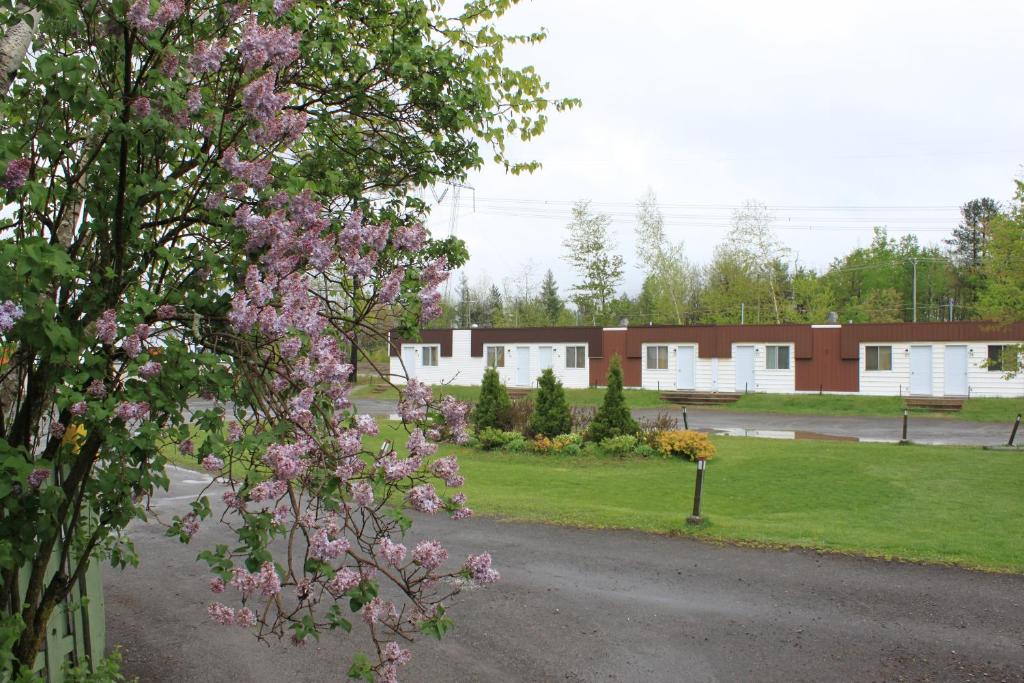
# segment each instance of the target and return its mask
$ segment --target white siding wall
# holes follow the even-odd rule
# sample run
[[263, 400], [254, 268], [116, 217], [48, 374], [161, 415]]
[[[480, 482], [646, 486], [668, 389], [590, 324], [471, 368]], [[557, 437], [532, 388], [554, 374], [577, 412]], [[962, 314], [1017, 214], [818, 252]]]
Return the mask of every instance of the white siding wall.
[[[518, 347], [525, 346], [529, 348], [529, 382], [527, 386], [535, 387], [540, 373], [540, 346], [552, 346], [552, 370], [566, 388], [585, 388], [589, 386], [589, 346], [585, 343], [560, 342], [537, 344], [484, 344], [482, 357], [471, 357], [471, 332], [467, 330], [454, 330], [453, 335], [452, 357], [439, 357], [438, 367], [422, 367], [421, 362], [423, 343], [403, 344], [399, 356], [390, 358], [390, 369], [395, 383], [406, 383], [401, 360], [407, 347], [413, 347], [417, 357], [416, 378], [428, 384], [448, 383], [469, 386], [480, 385], [486, 363], [487, 347], [499, 346], [504, 348], [504, 367], [497, 368], [501, 381], [508, 386], [517, 386], [517, 373]], [[569, 368], [565, 366], [565, 346], [584, 346], [587, 357], [587, 366], [582, 368]]]
[[[1024, 374], [1006, 381], [1002, 372], [990, 371], [986, 366], [989, 342], [964, 343], [960, 342], [903, 342], [899, 343], [883, 342], [866, 342], [859, 347], [859, 393], [867, 395], [908, 395], [910, 383], [910, 346], [932, 346], [932, 396], [942, 396], [945, 388], [945, 346], [968, 346], [968, 383], [970, 396], [985, 397], [1013, 397], [1024, 396]], [[888, 371], [866, 371], [866, 346], [892, 346], [892, 369]], [[1015, 342], [991, 342], [991, 344], [1011, 344]]]
[[[646, 389], [667, 391], [676, 389], [678, 346], [686, 346], [690, 344], [642, 344], [641, 349], [642, 387]], [[765, 344], [740, 344], [740, 346], [755, 346], [755, 386], [751, 389], [758, 392], [787, 393], [795, 393], [795, 366], [794, 349], [792, 344], [782, 344], [790, 347], [790, 368], [786, 370], [766, 370], [766, 357]], [[713, 360], [697, 357], [695, 364], [695, 391], [708, 392], [716, 390], [713, 384]], [[735, 392], [735, 358], [717, 358], [718, 372], [717, 392]], [[647, 350], [648, 346], [668, 346], [668, 366], [666, 370], [647, 369]], [[699, 356], [698, 345], [694, 344], [695, 356]], [[733, 356], [737, 345], [733, 345]]]

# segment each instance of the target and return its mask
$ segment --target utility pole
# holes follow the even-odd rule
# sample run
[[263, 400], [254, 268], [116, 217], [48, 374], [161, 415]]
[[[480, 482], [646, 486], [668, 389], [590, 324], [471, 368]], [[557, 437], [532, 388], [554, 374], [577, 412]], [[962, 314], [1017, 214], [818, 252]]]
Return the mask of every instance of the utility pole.
[[913, 283], [912, 288], [913, 308], [912, 321], [917, 323], [917, 270], [918, 258], [912, 258], [913, 270]]
[[740, 323], [741, 325], [745, 324], [745, 303], [741, 303], [741, 318]]
[[953, 322], [953, 315], [954, 301], [951, 297], [948, 302], [948, 310], [949, 314], [948, 316], [949, 322]]

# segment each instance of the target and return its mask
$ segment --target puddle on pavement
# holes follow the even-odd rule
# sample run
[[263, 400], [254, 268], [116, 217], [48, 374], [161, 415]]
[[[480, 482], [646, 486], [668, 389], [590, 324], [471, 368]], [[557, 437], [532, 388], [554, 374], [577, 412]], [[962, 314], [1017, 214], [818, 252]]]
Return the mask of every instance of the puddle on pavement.
[[786, 440], [808, 440], [877, 443], [899, 443], [894, 439], [873, 439], [821, 433], [811, 431], [795, 430], [774, 430], [731, 428], [712, 428], [700, 431], [719, 436], [734, 436], [764, 438]]

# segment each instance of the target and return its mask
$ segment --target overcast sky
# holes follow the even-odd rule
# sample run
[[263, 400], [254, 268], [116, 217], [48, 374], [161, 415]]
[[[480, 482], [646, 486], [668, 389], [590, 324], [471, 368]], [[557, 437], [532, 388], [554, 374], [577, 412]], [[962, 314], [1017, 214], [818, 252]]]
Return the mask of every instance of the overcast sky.
[[[476, 192], [462, 190], [456, 233], [466, 241], [472, 258], [466, 270], [471, 281], [517, 277], [531, 263], [535, 280], [550, 266], [565, 291], [574, 275], [560, 257], [572, 202], [590, 198], [595, 209], [612, 214], [619, 251], [627, 260], [625, 289], [636, 294], [642, 280], [633, 247], [634, 203], [650, 186], [658, 195], [672, 239], [684, 240], [690, 260], [704, 264], [728, 228], [731, 210], [750, 198], [767, 204], [775, 215], [779, 235], [803, 264], [820, 268], [851, 248], [869, 243], [872, 225], [887, 225], [896, 236], [913, 230], [924, 244], [940, 241], [958, 221], [958, 205], [979, 195], [1008, 200], [1024, 163], [1024, 46], [1024, 4], [1018, 0], [856, 2], [709, 0], [526, 0], [506, 17], [509, 31], [546, 27], [551, 35], [542, 45], [511, 52], [512, 65], [533, 64], [552, 85], [553, 95], [581, 97], [583, 108], [552, 116], [544, 136], [512, 150], [517, 157], [541, 160], [545, 167], [531, 176], [513, 177], [492, 164], [469, 179]], [[435, 235], [448, 234], [452, 195], [450, 191], [429, 220]]]

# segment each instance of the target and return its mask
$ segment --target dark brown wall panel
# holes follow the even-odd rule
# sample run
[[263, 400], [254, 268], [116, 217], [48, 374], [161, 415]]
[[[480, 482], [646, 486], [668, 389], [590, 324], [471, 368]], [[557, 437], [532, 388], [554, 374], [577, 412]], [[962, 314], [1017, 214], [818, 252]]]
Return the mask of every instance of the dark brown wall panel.
[[609, 366], [612, 357], [619, 356], [623, 370], [623, 381], [625, 386], [641, 386], [641, 369], [639, 359], [627, 358], [627, 331], [614, 329], [602, 331], [602, 340], [603, 356], [599, 358], [590, 357], [590, 382], [592, 386], [602, 386], [606, 384]]
[[810, 331], [812, 352], [809, 358], [797, 358], [795, 369], [795, 389], [799, 391], [838, 391], [851, 392], [859, 390], [859, 377], [857, 361], [842, 360], [841, 355], [841, 328], [812, 328]]
[[866, 342], [923, 342], [928, 341], [941, 342], [1008, 341], [1024, 340], [1024, 322], [1004, 324], [982, 321], [965, 321], [959, 322], [899, 323], [883, 324], [863, 324], [843, 325], [842, 330], [841, 354], [843, 359], [854, 360], [858, 358], [860, 344]]
[[390, 342], [390, 355], [396, 357], [400, 355], [400, 350], [401, 344], [411, 344], [415, 343], [436, 344], [440, 345], [440, 355], [444, 357], [452, 357], [453, 340], [452, 329], [421, 329], [419, 339], [405, 339], [399, 338], [392, 334]]
[[476, 328], [471, 331], [471, 356], [482, 357], [484, 344], [504, 344], [584, 343], [588, 344], [590, 357], [602, 357], [602, 329], [595, 327], [561, 327], [557, 328]]
[[701, 325], [697, 326], [655, 326], [640, 328], [631, 328], [628, 333], [627, 356], [640, 359], [643, 343], [698, 343], [698, 358], [731, 358], [732, 344], [747, 342], [789, 342], [795, 344], [795, 358], [810, 358], [812, 353], [811, 327], [807, 325], [732, 325], [720, 326]]
[[666, 344], [671, 343], [698, 343], [698, 355], [701, 359], [714, 357], [717, 332], [718, 327], [701, 325], [699, 326], [655, 326], [631, 328], [626, 332], [626, 344], [625, 357], [642, 360], [642, 345], [654, 343]]

